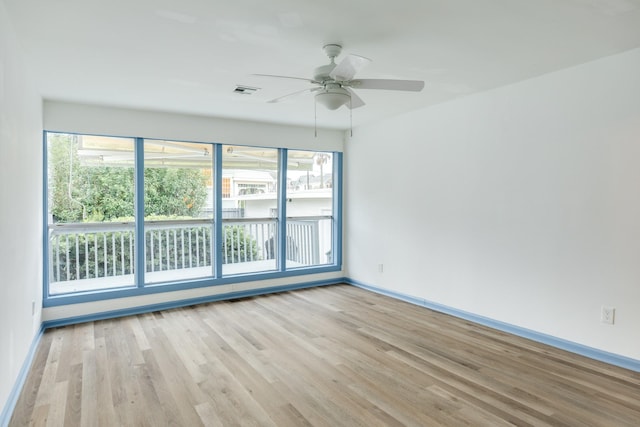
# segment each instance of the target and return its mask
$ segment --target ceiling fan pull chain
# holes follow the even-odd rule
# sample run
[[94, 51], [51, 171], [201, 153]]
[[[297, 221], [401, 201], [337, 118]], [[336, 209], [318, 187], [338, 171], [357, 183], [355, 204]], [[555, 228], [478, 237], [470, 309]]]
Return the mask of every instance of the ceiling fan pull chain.
[[353, 109], [352, 108], [352, 101], [350, 96], [349, 100], [349, 104], [350, 122], [350, 137], [353, 137], [353, 130], [352, 113]]
[[314, 97], [314, 137], [317, 138], [317, 102]]

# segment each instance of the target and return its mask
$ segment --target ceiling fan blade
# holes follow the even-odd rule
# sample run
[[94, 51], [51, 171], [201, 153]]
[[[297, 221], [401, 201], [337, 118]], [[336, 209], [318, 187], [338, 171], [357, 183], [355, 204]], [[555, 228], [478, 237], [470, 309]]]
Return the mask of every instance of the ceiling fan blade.
[[350, 82], [350, 86], [359, 89], [375, 89], [388, 90], [409, 91], [420, 92], [424, 87], [424, 81], [410, 80], [377, 79], [360, 79]]
[[361, 107], [365, 105], [365, 103], [354, 91], [347, 87], [348, 88], [345, 88], [349, 93], [351, 97], [351, 101], [347, 105], [348, 108], [353, 109]]
[[309, 88], [294, 92], [268, 101], [268, 103], [277, 103], [287, 99], [306, 94], [307, 93], [311, 93], [317, 91], [321, 89], [321, 87], [316, 87], [314, 88]]
[[311, 83], [320, 83], [316, 81], [306, 78], [295, 77], [289, 76], [274, 75], [266, 74], [251, 74], [252, 76], [267, 77], [272, 78], [289, 79], [300, 80], [305, 81]]
[[372, 61], [367, 58], [361, 56], [355, 55], [348, 55], [333, 69], [329, 75], [333, 79], [339, 81], [345, 81], [353, 79], [357, 72], [362, 69]]

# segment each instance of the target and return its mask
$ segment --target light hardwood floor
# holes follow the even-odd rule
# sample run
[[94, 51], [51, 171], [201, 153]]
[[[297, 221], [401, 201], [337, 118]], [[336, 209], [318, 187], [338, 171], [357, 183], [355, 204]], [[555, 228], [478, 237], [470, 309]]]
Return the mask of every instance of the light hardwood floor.
[[303, 426], [496, 425], [640, 426], [640, 373], [614, 367], [347, 285], [339, 285], [190, 307], [46, 330], [9, 426], [33, 425], [70, 426], [181, 426], [218, 425]]

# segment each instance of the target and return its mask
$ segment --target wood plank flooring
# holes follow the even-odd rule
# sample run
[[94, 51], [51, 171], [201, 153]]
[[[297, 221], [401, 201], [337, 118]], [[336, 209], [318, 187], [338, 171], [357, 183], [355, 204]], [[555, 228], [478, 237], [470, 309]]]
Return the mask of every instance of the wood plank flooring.
[[640, 426], [640, 373], [624, 370], [347, 285], [339, 285], [210, 304], [46, 330], [9, 426], [300, 426], [505, 426]]

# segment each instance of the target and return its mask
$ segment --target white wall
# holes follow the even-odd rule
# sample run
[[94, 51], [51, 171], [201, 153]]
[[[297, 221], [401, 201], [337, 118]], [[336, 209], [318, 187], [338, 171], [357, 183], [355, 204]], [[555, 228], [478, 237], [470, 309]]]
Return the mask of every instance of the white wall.
[[[345, 148], [345, 231], [347, 276], [357, 281], [395, 291], [624, 356], [640, 360], [640, 166], [640, 50], [634, 50], [527, 81], [357, 128]], [[600, 309], [603, 305], [616, 307], [615, 326], [600, 323]], [[384, 265], [383, 273], [377, 272], [379, 263]]]
[[78, 104], [47, 100], [44, 104], [44, 126], [46, 130], [104, 135], [139, 137], [199, 142], [215, 142], [224, 144], [291, 148], [298, 149], [335, 151], [342, 152], [344, 144], [344, 132], [335, 130], [323, 129], [315, 138], [313, 128], [297, 126], [292, 126], [199, 116]]
[[[8, 18], [4, 3], [0, 1], [0, 413], [4, 407], [36, 333], [39, 329], [42, 286], [41, 252], [42, 230], [41, 224], [42, 212], [42, 161], [41, 152], [42, 130], [42, 101], [29, 79], [21, 58], [20, 51]], [[36, 311], [32, 316], [32, 301], [35, 301]]]

